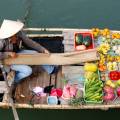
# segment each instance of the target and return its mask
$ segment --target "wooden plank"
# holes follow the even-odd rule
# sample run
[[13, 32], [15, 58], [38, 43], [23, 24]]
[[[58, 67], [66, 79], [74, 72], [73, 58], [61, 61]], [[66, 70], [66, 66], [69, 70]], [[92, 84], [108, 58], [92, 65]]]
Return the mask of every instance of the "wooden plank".
[[70, 44], [64, 44], [64, 52], [71, 52], [75, 51], [74, 45]]
[[83, 67], [85, 66], [63, 66], [62, 69], [62, 73], [63, 73], [66, 80], [67, 80], [72, 84], [76, 83], [77, 84], [81, 84], [82, 86], [83, 83], [84, 82], [79, 79], [82, 77], [84, 77], [84, 68]]
[[5, 103], [9, 103], [8, 93], [5, 93], [3, 97], [3, 98], [2, 102]]
[[57, 31], [61, 31], [59, 32], [66, 31], [91, 31], [91, 29], [84, 29], [70, 28], [24, 28], [24, 31], [45, 31], [43, 32], [50, 31], [54, 31], [52, 32]]
[[[86, 32], [91, 32], [91, 29], [87, 29], [75, 28], [24, 28], [24, 31], [44, 31], [44, 32], [48, 31], [52, 32], [56, 31], [61, 32], [69, 31], [73, 31]], [[114, 33], [116, 33], [116, 32], [120, 33], [120, 31], [116, 30], [110, 30]]]
[[7, 89], [5, 81], [0, 81], [0, 93], [4, 93], [7, 92]]
[[[24, 108], [31, 109], [65, 109], [63, 110], [68, 109], [95, 109], [108, 110], [110, 108], [120, 108], [120, 104], [114, 104], [102, 105], [100, 104], [101, 105], [97, 104], [92, 105], [94, 104], [86, 105], [73, 106], [67, 105], [49, 105], [41, 104], [43, 105], [39, 104], [34, 104], [33, 106], [28, 104], [15, 104], [16, 109], [17, 108], [21, 108], [26, 109]], [[4, 103], [0, 102], [0, 107], [7, 108], [5, 107], [9, 107], [12, 105], [9, 103]]]
[[64, 52], [76, 51], [75, 50], [74, 45], [75, 33], [79, 33], [82, 32], [80, 33], [85, 32], [91, 32], [89, 31], [85, 30], [87, 31], [83, 30], [79, 30], [75, 29], [75, 30], [70, 29], [68, 30], [63, 30], [63, 34], [64, 38], [63, 42], [64, 46]]
[[10, 65], [11, 64], [20, 64], [35, 65], [40, 65], [44, 64], [53, 65], [62, 65], [77, 64], [84, 62], [94, 61], [99, 60], [98, 53], [97, 55], [97, 50], [95, 49], [91, 49], [89, 50], [81, 51], [66, 53], [58, 53], [60, 54], [54, 53], [50, 54], [50, 55], [42, 53], [32, 54], [18, 54], [16, 58], [9, 58], [4, 60], [3, 63], [4, 64]]
[[35, 37], [33, 38], [38, 37], [63, 37], [63, 35], [61, 34], [27, 34], [28, 37]]
[[62, 73], [67, 74], [84, 74], [84, 71], [83, 66], [63, 66], [62, 69]]
[[[32, 92], [31, 92], [34, 87], [38, 87], [38, 86], [43, 88], [47, 86], [49, 86], [50, 75], [46, 72], [40, 67], [34, 66], [33, 68], [33, 72], [32, 76], [29, 77], [24, 79], [24, 81], [20, 83], [17, 87], [15, 95], [16, 101], [18, 103], [29, 103], [30, 99], [31, 101]], [[47, 96], [41, 97], [39, 97], [35, 96], [32, 101], [35, 104], [47, 104]], [[61, 73], [61, 68], [58, 72], [57, 77], [57, 88], [62, 88]], [[52, 83], [54, 86], [55, 82], [55, 75], [52, 75]], [[25, 97], [22, 97], [23, 96]]]

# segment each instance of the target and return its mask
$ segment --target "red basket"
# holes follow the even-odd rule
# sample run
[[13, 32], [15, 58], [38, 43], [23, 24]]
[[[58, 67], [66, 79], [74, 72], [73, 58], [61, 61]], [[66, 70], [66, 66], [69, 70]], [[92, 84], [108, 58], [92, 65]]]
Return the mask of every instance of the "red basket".
[[88, 32], [77, 32], [76, 34], [75, 32], [74, 39], [74, 46], [75, 50], [77, 50], [76, 47], [78, 46], [76, 42], [76, 36], [80, 34], [84, 37], [83, 38], [87, 36], [90, 36], [92, 39], [92, 44], [91, 42], [90, 46], [86, 47], [85, 51], [86, 50], [95, 48], [94, 47], [94, 38], [92, 33]]

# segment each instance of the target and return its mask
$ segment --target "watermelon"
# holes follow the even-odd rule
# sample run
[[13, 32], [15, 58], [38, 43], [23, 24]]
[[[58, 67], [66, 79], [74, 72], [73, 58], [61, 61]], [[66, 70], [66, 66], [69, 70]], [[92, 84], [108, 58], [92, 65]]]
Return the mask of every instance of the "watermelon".
[[92, 41], [92, 40], [91, 36], [85, 36], [83, 41], [83, 45], [85, 45], [87, 47], [91, 45]]
[[76, 36], [76, 41], [75, 41], [77, 45], [81, 45], [83, 41], [83, 36], [84, 35], [80, 34]]

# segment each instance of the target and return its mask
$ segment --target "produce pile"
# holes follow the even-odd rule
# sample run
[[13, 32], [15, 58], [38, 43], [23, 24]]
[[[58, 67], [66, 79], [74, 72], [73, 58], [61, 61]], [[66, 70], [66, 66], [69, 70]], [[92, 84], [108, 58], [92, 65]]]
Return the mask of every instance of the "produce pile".
[[99, 61], [90, 63], [85, 63], [84, 68], [84, 79], [85, 77], [84, 85], [83, 96], [85, 104], [86, 103], [108, 103], [114, 102], [117, 100], [119, 100], [120, 102], [120, 33], [111, 31], [110, 30], [106, 28], [102, 30], [101, 30], [97, 28], [94, 28], [90, 31], [92, 32], [81, 32], [75, 33], [74, 46], [76, 51], [77, 50], [84, 50], [96, 48], [98, 52], [100, 59]]
[[97, 48], [97, 49], [100, 59], [98, 62], [90, 63], [86, 63], [84, 67], [85, 75], [84, 74], [85, 79], [84, 86], [84, 96], [83, 96], [86, 103], [99, 103], [106, 102], [115, 101], [117, 97], [118, 99], [120, 96], [120, 33], [111, 31], [110, 30], [106, 28], [102, 30], [101, 30], [98, 28], [94, 28], [90, 31], [92, 32], [79, 32], [75, 34], [74, 44], [75, 50], [83, 50]]
[[103, 84], [101, 80], [99, 79], [99, 75], [96, 63], [86, 63], [84, 67], [85, 73], [85, 85], [84, 94], [85, 102], [90, 103], [102, 103], [103, 99], [102, 100], [103, 94]]
[[115, 100], [120, 97], [120, 33], [114, 32], [113, 32], [108, 29], [101, 30], [97, 28], [93, 28], [95, 29], [92, 29], [92, 33], [94, 36], [96, 45], [100, 58], [99, 62], [98, 63], [98, 68], [100, 72], [100, 77], [103, 82], [104, 82], [104, 86], [103, 91], [104, 93], [103, 100], [108, 103]]
[[[72, 83], [68, 80], [61, 91], [56, 89], [52, 91], [50, 95], [52, 96], [56, 96], [59, 101], [61, 100], [60, 104], [69, 103], [70, 105], [74, 105], [89, 104], [89, 103], [96, 104], [98, 103], [105, 104], [113, 103], [118, 100], [120, 101], [120, 33], [114, 32], [106, 28], [106, 29], [101, 30], [97, 28], [93, 28], [90, 32], [76, 33], [74, 38], [74, 44], [75, 50], [84, 50], [96, 48], [98, 52], [100, 59], [100, 60], [96, 62], [86, 63], [84, 65], [84, 73], [83, 77], [82, 74], [79, 79], [79, 83]], [[75, 78], [73, 81], [77, 80]], [[79, 84], [83, 82], [83, 84]], [[60, 95], [57, 94], [60, 93]]]

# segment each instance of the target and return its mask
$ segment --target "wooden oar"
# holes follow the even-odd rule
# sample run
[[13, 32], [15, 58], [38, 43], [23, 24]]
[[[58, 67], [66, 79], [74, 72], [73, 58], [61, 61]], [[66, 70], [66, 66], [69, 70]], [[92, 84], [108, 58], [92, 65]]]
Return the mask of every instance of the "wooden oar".
[[80, 63], [94, 61], [99, 60], [98, 53], [97, 55], [97, 50], [95, 49], [92, 49], [88, 50], [76, 52], [64, 53], [51, 53], [50, 55], [42, 53], [32, 54], [17, 54], [17, 57], [15, 58], [9, 58], [4, 60], [4, 64], [10, 65], [11, 64], [20, 64], [35, 65], [46, 65], [44, 64], [49, 65], [63, 65], [78, 64]]
[[9, 87], [7, 78], [6, 73], [4, 69], [4, 65], [3, 67], [2, 62], [0, 62], [0, 67], [5, 81], [7, 90], [8, 91], [8, 95], [9, 99], [12, 109], [14, 117], [15, 120], [19, 120], [18, 114], [14, 104], [13, 100], [10, 95], [10, 88]]

